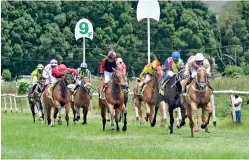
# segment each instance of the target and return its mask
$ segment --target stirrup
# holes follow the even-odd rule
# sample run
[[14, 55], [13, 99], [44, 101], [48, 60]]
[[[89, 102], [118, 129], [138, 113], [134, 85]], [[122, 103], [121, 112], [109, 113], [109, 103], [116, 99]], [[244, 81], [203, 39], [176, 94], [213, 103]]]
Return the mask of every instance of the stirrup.
[[161, 87], [159, 90], [159, 93], [162, 95], [164, 95], [164, 91]]
[[105, 90], [103, 89], [100, 93], [100, 99], [106, 100], [104, 99], [106, 99], [105, 96]]

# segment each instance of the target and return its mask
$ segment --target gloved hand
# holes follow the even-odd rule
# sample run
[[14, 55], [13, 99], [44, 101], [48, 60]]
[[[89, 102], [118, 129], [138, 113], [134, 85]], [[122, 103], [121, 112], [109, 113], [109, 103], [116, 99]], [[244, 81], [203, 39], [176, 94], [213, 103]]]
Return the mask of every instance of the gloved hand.
[[104, 76], [104, 74], [102, 73], [100, 73], [100, 79], [103, 80]]

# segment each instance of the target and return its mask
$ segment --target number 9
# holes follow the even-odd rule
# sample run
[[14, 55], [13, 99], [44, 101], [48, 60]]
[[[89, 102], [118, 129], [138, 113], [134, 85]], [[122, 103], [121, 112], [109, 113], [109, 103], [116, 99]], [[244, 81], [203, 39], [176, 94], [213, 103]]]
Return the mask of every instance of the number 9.
[[80, 27], [80, 32], [81, 34], [85, 34], [88, 33], [89, 28], [87, 23], [86, 22], [82, 22], [81, 24], [80, 22], [79, 29]]

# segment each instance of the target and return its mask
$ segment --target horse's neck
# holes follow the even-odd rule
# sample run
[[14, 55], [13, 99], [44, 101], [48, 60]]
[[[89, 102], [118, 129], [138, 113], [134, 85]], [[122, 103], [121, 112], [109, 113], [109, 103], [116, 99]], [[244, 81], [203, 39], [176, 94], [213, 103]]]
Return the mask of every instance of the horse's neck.
[[112, 83], [111, 86], [112, 89], [119, 89], [120, 88], [119, 84], [116, 84], [118, 83], [114, 80], [110, 83]]

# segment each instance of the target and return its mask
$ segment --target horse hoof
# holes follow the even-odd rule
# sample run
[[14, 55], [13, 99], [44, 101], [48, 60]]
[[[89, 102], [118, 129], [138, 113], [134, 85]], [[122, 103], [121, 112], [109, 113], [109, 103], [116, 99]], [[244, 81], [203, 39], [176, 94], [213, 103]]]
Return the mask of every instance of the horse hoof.
[[199, 129], [194, 129], [194, 132], [199, 132]]
[[124, 125], [122, 128], [123, 131], [126, 131], [127, 129], [126, 125], [125, 127]]
[[154, 122], [152, 124], [151, 122], [151, 127], [153, 127], [157, 124]]
[[165, 126], [164, 125], [160, 125], [160, 128], [165, 128]]
[[140, 118], [136, 117], [136, 121], [140, 120], [138, 119]]
[[144, 125], [144, 122], [140, 122], [140, 125]]
[[207, 125], [201, 124], [201, 128], [204, 129], [205, 129]]
[[82, 125], [86, 124], [88, 123], [84, 121], [83, 123], [82, 121]]
[[60, 120], [58, 120], [58, 125], [62, 125], [62, 121]]
[[39, 121], [44, 121], [44, 119], [43, 118], [39, 118]]
[[107, 122], [110, 122], [110, 119], [107, 119]]
[[171, 129], [170, 134], [173, 134], [173, 130], [172, 131]]
[[115, 130], [114, 126], [109, 129], [111, 130]]
[[116, 128], [117, 131], [121, 130], [118, 128], [120, 127]]

